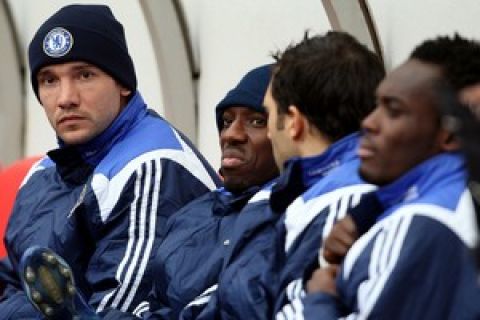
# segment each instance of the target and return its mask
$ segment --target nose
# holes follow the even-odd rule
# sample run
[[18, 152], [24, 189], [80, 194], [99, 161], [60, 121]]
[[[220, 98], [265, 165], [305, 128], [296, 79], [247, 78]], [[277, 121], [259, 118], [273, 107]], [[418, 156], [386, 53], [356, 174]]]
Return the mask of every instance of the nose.
[[58, 98], [57, 103], [60, 108], [65, 109], [74, 107], [78, 105], [79, 103], [79, 96], [78, 91], [75, 85], [72, 81], [66, 80], [65, 79], [60, 82]]
[[221, 138], [222, 142], [227, 142], [231, 144], [237, 144], [244, 143], [248, 140], [248, 136], [246, 132], [245, 124], [242, 120], [237, 118], [232, 121], [228, 127], [222, 130], [221, 134]]
[[362, 130], [364, 132], [368, 132], [370, 133], [378, 131], [378, 113], [379, 108], [377, 107], [363, 120], [361, 124]]

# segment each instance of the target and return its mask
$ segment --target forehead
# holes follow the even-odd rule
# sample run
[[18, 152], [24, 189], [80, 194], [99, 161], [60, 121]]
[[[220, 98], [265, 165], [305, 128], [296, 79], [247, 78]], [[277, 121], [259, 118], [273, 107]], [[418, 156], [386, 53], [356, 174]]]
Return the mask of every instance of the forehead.
[[460, 93], [460, 98], [461, 102], [467, 106], [480, 121], [480, 83], [478, 84], [472, 85], [461, 90]]
[[272, 92], [272, 81], [270, 81], [265, 94], [263, 103], [266, 108], [271, 108], [276, 105], [276, 103], [273, 97]]
[[377, 89], [377, 96], [381, 97], [383, 95], [399, 97], [406, 99], [420, 99], [428, 97], [432, 99], [433, 90], [433, 86], [436, 80], [440, 78], [441, 74], [439, 67], [431, 64], [424, 63], [415, 59], [410, 59], [389, 73], [381, 83]]

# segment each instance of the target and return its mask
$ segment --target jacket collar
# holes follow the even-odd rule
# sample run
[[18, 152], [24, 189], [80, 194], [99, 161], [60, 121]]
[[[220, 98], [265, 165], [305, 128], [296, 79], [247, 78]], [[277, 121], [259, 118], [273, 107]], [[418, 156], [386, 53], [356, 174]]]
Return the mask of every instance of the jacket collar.
[[233, 193], [229, 191], [223, 187], [216, 190], [215, 191], [213, 208], [212, 209], [214, 215], [224, 216], [241, 211], [242, 209], [247, 203], [251, 197], [259, 191], [263, 187], [259, 186], [253, 186], [244, 191], [240, 193]]
[[327, 175], [334, 169], [342, 164], [355, 158], [357, 143], [358, 145], [359, 134], [355, 133], [345, 137], [329, 146], [327, 150], [321, 154], [316, 156], [302, 158], [298, 157], [293, 158], [286, 162], [284, 171], [278, 180], [278, 183], [273, 187], [270, 202], [273, 211], [279, 213], [283, 212], [290, 203], [318, 181]]
[[463, 157], [458, 153], [442, 153], [431, 158], [421, 163], [412, 169], [392, 183], [377, 189], [376, 194], [383, 207], [390, 208], [380, 218], [389, 215], [394, 209], [403, 204], [419, 202], [437, 205], [452, 210], [456, 208], [459, 198], [466, 187], [466, 174]]
[[109, 127], [96, 137], [85, 144], [72, 146], [68, 146], [58, 137], [59, 148], [48, 152], [48, 156], [54, 161], [61, 176], [68, 181], [75, 183], [84, 183], [86, 178], [118, 141], [122, 139], [129, 131], [134, 126], [147, 115], [147, 108], [138, 90], [122, 111]]

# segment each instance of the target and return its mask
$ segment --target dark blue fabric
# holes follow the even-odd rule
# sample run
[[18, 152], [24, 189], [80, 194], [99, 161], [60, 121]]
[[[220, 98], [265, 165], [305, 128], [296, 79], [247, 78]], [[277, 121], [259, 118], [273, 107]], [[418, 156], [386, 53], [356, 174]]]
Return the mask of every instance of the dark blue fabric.
[[226, 256], [230, 250], [236, 228], [236, 220], [245, 214], [260, 214], [269, 204], [265, 201], [255, 201], [247, 203], [261, 187], [253, 187], [239, 194], [232, 194], [223, 188], [207, 194], [191, 202], [168, 221], [167, 230], [164, 240], [157, 251], [154, 263], [155, 274], [153, 290], [149, 297], [150, 311], [143, 316], [148, 319], [177, 319], [180, 312], [186, 305], [205, 290], [217, 282]]
[[215, 110], [216, 116], [217, 127], [220, 131], [222, 127], [222, 115], [226, 108], [234, 105], [241, 106], [245, 106], [260, 112], [265, 112], [263, 105], [264, 98], [268, 85], [270, 81], [272, 65], [268, 64], [254, 69], [247, 73], [240, 81], [235, 88], [231, 89], [224, 98], [220, 101]]
[[359, 204], [349, 210], [348, 213], [351, 217], [355, 223], [356, 229], [358, 236], [360, 236], [369, 230], [384, 211], [385, 208], [383, 206], [380, 202], [377, 196], [375, 190], [364, 195], [361, 200]]

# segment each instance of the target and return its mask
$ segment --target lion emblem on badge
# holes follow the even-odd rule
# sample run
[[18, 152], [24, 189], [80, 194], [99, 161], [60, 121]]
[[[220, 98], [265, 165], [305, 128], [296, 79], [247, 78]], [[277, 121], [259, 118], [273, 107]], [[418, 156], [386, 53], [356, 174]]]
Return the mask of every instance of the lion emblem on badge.
[[61, 57], [65, 55], [69, 52], [73, 45], [73, 38], [70, 32], [64, 28], [60, 27], [56, 27], [49, 32], [45, 37], [43, 43], [43, 49], [46, 54], [51, 57], [56, 58]]

